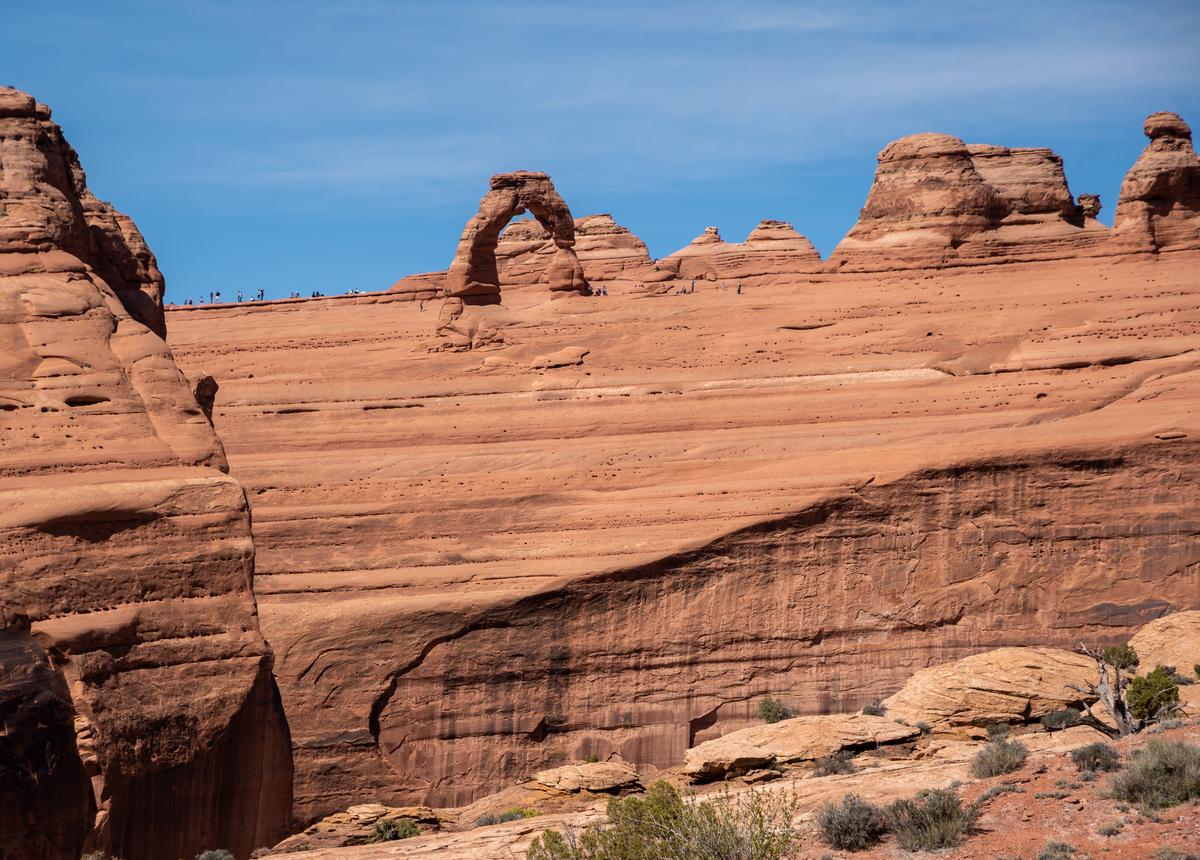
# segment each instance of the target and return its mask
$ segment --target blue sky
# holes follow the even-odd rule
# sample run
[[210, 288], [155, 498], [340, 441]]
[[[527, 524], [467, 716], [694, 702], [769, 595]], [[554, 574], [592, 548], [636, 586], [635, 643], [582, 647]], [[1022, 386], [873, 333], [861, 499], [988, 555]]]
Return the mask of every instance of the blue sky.
[[317, 2], [313, 0], [64, 0], [54, 3], [18, 2], [6, 8], [0, 82], [23, 88], [49, 104], [83, 161], [94, 191], [134, 217], [158, 256], [172, 299], [265, 288], [268, 295], [383, 289], [402, 274], [444, 268], [492, 173], [521, 168], [548, 170], [576, 216], [607, 210], [646, 240], [654, 256], [665, 256], [714, 223], [729, 241], [740, 241], [761, 217], [790, 220], [827, 254], [852, 224], [869, 188], [876, 154], [890, 139], [920, 131], [950, 132], [971, 142], [1049, 146], [1064, 156], [1072, 191], [1101, 193], [1109, 221], [1122, 175], [1144, 146], [1140, 120], [1154, 110], [1177, 110], [1200, 129], [1200, 2], [1189, 0], [1054, 2], [634, 2]]

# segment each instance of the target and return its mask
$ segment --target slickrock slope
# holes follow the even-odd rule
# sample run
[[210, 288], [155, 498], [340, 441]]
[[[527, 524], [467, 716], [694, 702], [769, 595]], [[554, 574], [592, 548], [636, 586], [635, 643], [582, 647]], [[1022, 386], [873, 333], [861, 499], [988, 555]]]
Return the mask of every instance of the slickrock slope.
[[251, 590], [254, 559], [248, 506], [242, 487], [228, 475], [224, 451], [163, 340], [143, 323], [161, 325], [161, 277], [131, 221], [88, 195], [78, 161], [44, 108], [22, 93], [0, 88], [0, 556], [0, 712], [4, 719], [0, 775], [0, 837], [7, 858], [76, 858], [85, 847], [102, 849], [132, 860], [187, 856], [209, 847], [228, 847], [240, 856], [276, 840], [289, 823], [292, 774], [288, 734]]
[[658, 262], [661, 267], [671, 269], [681, 279], [740, 280], [747, 286], [786, 282], [800, 275], [818, 272], [823, 266], [820, 256], [810, 241], [799, 233], [787, 222], [763, 219], [743, 243], [727, 243], [721, 238], [717, 227], [709, 227], [686, 247]]
[[970, 145], [951, 135], [927, 133], [908, 136], [890, 143], [878, 156], [879, 164], [869, 196], [857, 222], [830, 257], [833, 267], [845, 271], [879, 271], [910, 267], [969, 265], [983, 262], [1055, 259], [1102, 252], [1109, 231], [1093, 218], [1098, 210], [1089, 201], [1087, 217], [1068, 191], [1061, 158], [1049, 149]]
[[1200, 159], [1193, 148], [1191, 129], [1179, 115], [1171, 112], [1159, 112], [1147, 117], [1143, 129], [1150, 142], [1123, 182], [1114, 219], [1114, 238], [1132, 250], [1165, 251], [1200, 248]]
[[[350, 299], [170, 312], [171, 343], [183, 368], [211, 372], [221, 384], [213, 419], [254, 502], [259, 603], [296, 745], [297, 813], [304, 820], [370, 799], [389, 804], [461, 804], [544, 767], [611, 751], [638, 765], [668, 766], [696, 743], [751, 723], [757, 699], [787, 691], [806, 714], [853, 708], [896, 691], [914, 670], [997, 646], [1114, 641], [1173, 608], [1200, 608], [1200, 419], [1200, 254], [1180, 253], [872, 274], [820, 274], [750, 289], [650, 296], [626, 287], [604, 297], [547, 301], [543, 290], [506, 295], [505, 306], [469, 309], [504, 338], [481, 350], [431, 353], [436, 311], [406, 302], [367, 305]], [[558, 368], [546, 356], [576, 357]]]

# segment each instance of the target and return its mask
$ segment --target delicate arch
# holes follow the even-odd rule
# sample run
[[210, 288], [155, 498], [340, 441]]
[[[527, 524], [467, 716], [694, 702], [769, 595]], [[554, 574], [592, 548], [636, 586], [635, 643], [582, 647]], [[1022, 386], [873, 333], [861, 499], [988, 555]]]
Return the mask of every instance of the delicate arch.
[[479, 210], [466, 224], [444, 283], [446, 296], [497, 302], [501, 293], [495, 253], [500, 234], [510, 220], [528, 210], [546, 230], [558, 248], [541, 279], [554, 294], [590, 294], [590, 289], [574, 249], [575, 239], [574, 221], [568, 206], [555, 189], [548, 175], [542, 172], [521, 171], [491, 176], [489, 192], [481, 199]]

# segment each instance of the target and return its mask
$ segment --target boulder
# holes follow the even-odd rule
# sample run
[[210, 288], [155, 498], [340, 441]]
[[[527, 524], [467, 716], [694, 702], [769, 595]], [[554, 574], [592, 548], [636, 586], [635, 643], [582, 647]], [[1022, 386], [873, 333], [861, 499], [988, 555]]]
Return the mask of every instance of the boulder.
[[1167, 615], [1145, 624], [1130, 640], [1129, 644], [1139, 656], [1138, 674], [1145, 674], [1159, 665], [1173, 666], [1182, 675], [1195, 678], [1195, 666], [1200, 665], [1200, 611], [1183, 611]]
[[535, 772], [529, 785], [558, 793], [612, 793], [639, 788], [641, 784], [639, 774], [633, 766], [618, 757], [614, 757], [608, 761], [573, 764]]
[[970, 656], [957, 661], [917, 671], [898, 692], [883, 702], [888, 716], [914, 723], [923, 721], [938, 730], [1001, 723], [1024, 722], [1077, 703], [1081, 697], [1067, 686], [1095, 680], [1095, 665], [1089, 657], [1061, 649], [1044, 647], [1005, 647]]
[[773, 763], [788, 763], [817, 759], [847, 749], [855, 749], [910, 740], [921, 734], [918, 729], [899, 724], [892, 719], [861, 714], [797, 717], [770, 724], [749, 727], [702, 743], [686, 751], [683, 772], [694, 780], [709, 780], [755, 769]]
[[1123, 249], [1134, 251], [1169, 251], [1200, 248], [1200, 161], [1193, 147], [1191, 129], [1179, 115], [1171, 112], [1159, 112], [1149, 116], [1144, 123], [1144, 131], [1150, 142], [1126, 175], [1120, 190], [1113, 226], [1114, 242]]

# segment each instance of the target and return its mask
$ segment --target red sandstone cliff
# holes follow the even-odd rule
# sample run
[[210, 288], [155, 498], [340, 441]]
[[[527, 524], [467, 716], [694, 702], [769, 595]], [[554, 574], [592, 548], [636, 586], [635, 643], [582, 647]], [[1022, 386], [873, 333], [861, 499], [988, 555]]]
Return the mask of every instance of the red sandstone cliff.
[[0, 469], [0, 708], [5, 727], [0, 745], [0, 839], [6, 857], [75, 860], [83, 849], [102, 849], [132, 860], [190, 856], [205, 848], [226, 847], [241, 857], [275, 840], [290, 823], [292, 770], [288, 729], [272, 674], [272, 655], [260, 632], [252, 588], [254, 551], [247, 500], [240, 484], [228, 475], [224, 451], [162, 338], [161, 275], [132, 221], [88, 193], [77, 158], [44, 108], [19, 91], [0, 89]]
[[875, 179], [858, 221], [830, 256], [832, 267], [845, 271], [868, 271], [1066, 258], [1102, 251], [1108, 231], [1075, 204], [1067, 186], [1060, 156], [1047, 149], [1011, 149], [999, 146], [967, 145], [951, 135], [926, 133], [909, 136], [890, 143], [879, 155]]

